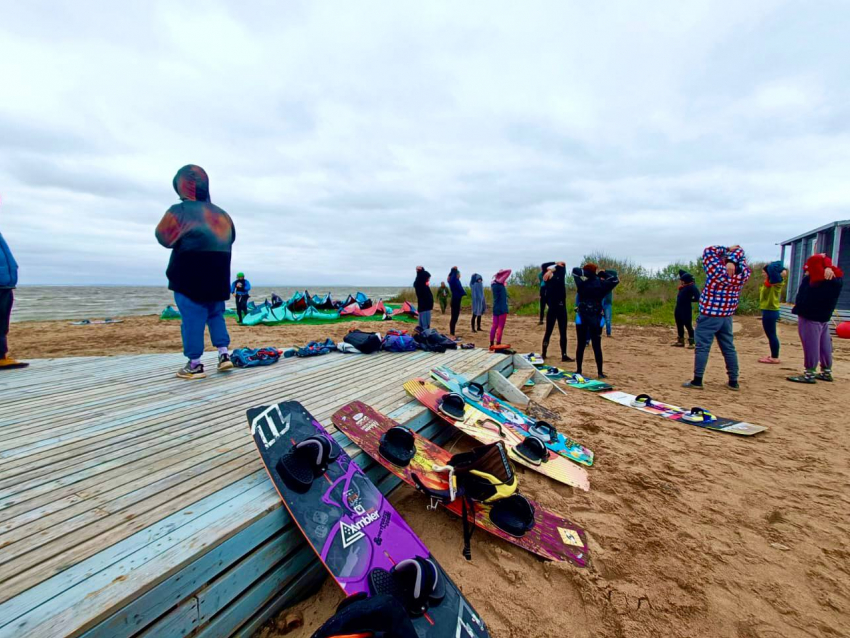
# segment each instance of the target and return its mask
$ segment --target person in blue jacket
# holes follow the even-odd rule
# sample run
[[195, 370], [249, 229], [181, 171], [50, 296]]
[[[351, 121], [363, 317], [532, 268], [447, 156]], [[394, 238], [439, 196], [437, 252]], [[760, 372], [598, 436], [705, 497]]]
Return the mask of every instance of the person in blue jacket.
[[460, 279], [461, 274], [459, 270], [455, 265], [451, 270], [448, 276], [449, 287], [451, 294], [451, 307], [450, 330], [450, 334], [452, 338], [456, 338], [455, 332], [456, 326], [461, 310], [462, 299], [466, 294]]
[[29, 364], [18, 361], [9, 356], [7, 339], [10, 325], [12, 307], [14, 302], [14, 293], [18, 280], [18, 265], [14, 258], [8, 245], [0, 233], [0, 370], [27, 367]]
[[251, 286], [250, 281], [246, 279], [244, 273], [239, 272], [236, 279], [231, 286], [231, 294], [235, 295], [237, 320], [241, 325], [244, 315], [248, 313], [248, 302], [250, 295]]
[[209, 328], [211, 342], [218, 351], [218, 370], [223, 371], [234, 368], [229, 353], [230, 339], [224, 318], [225, 302], [230, 296], [230, 276], [231, 250], [236, 236], [233, 221], [227, 213], [210, 201], [208, 176], [200, 166], [188, 165], [181, 168], [173, 179], [173, 186], [182, 202], [170, 207], [157, 226], [155, 235], [161, 245], [172, 250], [166, 274], [182, 319], [181, 329], [184, 351], [189, 362], [177, 373], [178, 377], [189, 379], [206, 377], [201, 359], [204, 352], [205, 327]]

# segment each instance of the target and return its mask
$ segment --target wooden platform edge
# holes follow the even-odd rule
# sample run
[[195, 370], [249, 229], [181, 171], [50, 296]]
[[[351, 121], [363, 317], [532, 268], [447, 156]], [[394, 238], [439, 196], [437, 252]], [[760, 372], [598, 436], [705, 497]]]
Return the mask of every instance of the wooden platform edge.
[[[325, 580], [327, 573], [299, 533], [284, 508], [280, 507], [266, 514], [227, 540], [196, 558], [194, 562], [171, 576], [96, 626], [79, 635], [83, 638], [169, 638], [176, 636], [199, 638], [249, 638], [273, 616], [314, 594]], [[431, 413], [412, 400], [388, 414], [430, 439], [442, 444], [456, 433], [432, 417]], [[383, 493], [389, 494], [402, 483], [364, 453], [354, 459]], [[505, 356], [472, 379], [490, 389], [490, 370], [508, 376], [514, 367], [513, 357]], [[350, 443], [342, 433], [334, 432], [333, 437], [343, 445]]]

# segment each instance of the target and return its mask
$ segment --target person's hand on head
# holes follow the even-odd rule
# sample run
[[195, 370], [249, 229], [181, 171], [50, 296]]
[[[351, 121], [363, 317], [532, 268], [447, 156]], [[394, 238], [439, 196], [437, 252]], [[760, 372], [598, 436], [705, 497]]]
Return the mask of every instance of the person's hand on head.
[[729, 246], [727, 250], [730, 251], [730, 252], [741, 248], [740, 245], [736, 245]]
[[558, 261], [560, 262], [556, 262], [556, 266], [566, 267], [565, 266], [565, 262], [563, 261]]
[[416, 269], [416, 271], [420, 271], [424, 270], [424, 267], [422, 266], [417, 266]]

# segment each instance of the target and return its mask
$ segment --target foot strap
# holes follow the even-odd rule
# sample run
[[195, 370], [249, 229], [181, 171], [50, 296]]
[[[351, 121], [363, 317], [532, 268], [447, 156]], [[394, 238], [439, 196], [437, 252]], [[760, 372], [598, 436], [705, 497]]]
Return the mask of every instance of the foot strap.
[[276, 470], [286, 486], [294, 492], [301, 494], [306, 493], [310, 488], [315, 478], [322, 476], [327, 470], [328, 466], [339, 457], [340, 450], [337, 444], [327, 437], [316, 435], [307, 438], [295, 444], [290, 451], [281, 457], [276, 466]]

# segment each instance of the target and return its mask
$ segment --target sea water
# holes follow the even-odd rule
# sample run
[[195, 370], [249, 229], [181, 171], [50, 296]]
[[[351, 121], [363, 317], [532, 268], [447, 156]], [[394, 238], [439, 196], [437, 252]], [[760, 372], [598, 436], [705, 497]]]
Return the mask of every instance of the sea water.
[[[15, 302], [12, 315], [12, 322], [63, 319], [73, 320], [158, 314], [168, 305], [174, 305], [173, 293], [163, 286], [123, 286], [96, 285], [92, 286], [22, 286], [15, 290]], [[273, 292], [285, 299], [289, 298], [297, 291], [309, 290], [310, 294], [323, 296], [330, 291], [333, 299], [343, 299], [360, 291], [376, 301], [382, 299], [387, 300], [400, 292], [401, 287], [299, 286], [256, 286], [251, 291], [251, 298], [258, 303], [270, 297]], [[235, 306], [232, 298], [226, 304], [231, 307]]]

